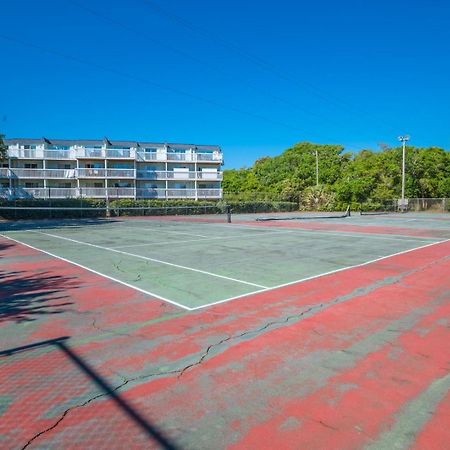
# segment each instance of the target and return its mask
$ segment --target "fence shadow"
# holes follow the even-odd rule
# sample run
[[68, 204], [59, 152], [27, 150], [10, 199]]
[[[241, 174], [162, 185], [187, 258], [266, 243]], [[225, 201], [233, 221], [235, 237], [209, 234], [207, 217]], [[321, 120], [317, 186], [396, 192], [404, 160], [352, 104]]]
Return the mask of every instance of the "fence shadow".
[[112, 400], [120, 410], [142, 430], [149, 438], [155, 442], [162, 448], [168, 450], [179, 450], [178, 446], [171, 442], [159, 428], [152, 424], [135, 408], [123, 398], [119, 394], [112, 385], [102, 377], [99, 373], [68, 345], [69, 337], [63, 335], [63, 337], [5, 350], [0, 350], [0, 357], [6, 357], [43, 347], [54, 346], [63, 352], [71, 362], [77, 366], [80, 370], [106, 394], [108, 399]]

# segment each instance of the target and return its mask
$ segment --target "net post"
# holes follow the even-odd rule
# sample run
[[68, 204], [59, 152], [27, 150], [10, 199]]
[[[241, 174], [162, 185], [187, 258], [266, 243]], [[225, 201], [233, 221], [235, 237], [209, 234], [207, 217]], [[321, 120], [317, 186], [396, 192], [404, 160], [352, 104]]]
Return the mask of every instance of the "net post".
[[110, 218], [111, 214], [110, 213], [110, 207], [108, 191], [106, 188], [106, 196], [105, 200], [106, 208], [106, 218]]
[[49, 207], [50, 207], [49, 211], [49, 215], [50, 219], [53, 218], [52, 209], [51, 210], [52, 206], [51, 195], [50, 186], [48, 189], [48, 195]]
[[227, 223], [231, 223], [231, 207], [230, 205], [226, 205], [227, 222]]

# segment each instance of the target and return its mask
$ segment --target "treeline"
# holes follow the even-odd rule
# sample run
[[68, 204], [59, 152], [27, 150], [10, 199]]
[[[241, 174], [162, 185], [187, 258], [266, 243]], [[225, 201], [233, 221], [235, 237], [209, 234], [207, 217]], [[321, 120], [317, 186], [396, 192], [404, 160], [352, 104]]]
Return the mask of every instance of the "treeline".
[[[402, 149], [383, 147], [380, 151], [362, 150], [356, 154], [343, 151], [344, 147], [337, 145], [321, 145], [303, 142], [288, 149], [278, 156], [261, 158], [250, 168], [224, 171], [223, 189], [228, 198], [240, 197], [255, 198], [274, 198], [284, 201], [299, 201], [305, 208], [324, 207], [334, 207], [344, 204], [388, 200], [399, 198], [401, 194], [401, 177]], [[405, 196], [409, 198], [433, 198], [450, 197], [450, 153], [440, 148], [424, 148], [406, 147], [406, 169]], [[316, 150], [319, 156], [319, 185], [316, 187]]]

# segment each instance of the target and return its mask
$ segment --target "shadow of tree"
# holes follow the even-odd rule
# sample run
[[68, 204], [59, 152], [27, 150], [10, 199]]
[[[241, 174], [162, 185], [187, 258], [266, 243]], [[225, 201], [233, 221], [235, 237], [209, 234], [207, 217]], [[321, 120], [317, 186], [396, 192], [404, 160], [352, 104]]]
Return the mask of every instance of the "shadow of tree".
[[60, 294], [70, 289], [77, 288], [79, 283], [75, 282], [75, 277], [67, 277], [54, 275], [43, 272], [33, 274], [17, 271], [0, 271], [0, 323], [7, 321], [24, 322], [36, 320], [37, 316], [42, 315], [49, 315], [60, 314], [67, 310], [66, 307], [74, 303], [69, 301], [63, 301], [69, 296]]

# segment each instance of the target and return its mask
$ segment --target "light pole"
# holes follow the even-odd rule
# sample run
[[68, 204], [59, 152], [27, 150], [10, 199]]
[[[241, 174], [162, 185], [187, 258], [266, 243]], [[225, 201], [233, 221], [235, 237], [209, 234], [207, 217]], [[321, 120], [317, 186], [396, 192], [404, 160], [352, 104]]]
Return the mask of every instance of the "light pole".
[[401, 203], [401, 210], [404, 211], [406, 206], [405, 201], [405, 168], [406, 146], [406, 142], [411, 138], [407, 135], [403, 136], [399, 136], [398, 138], [401, 143], [402, 141], [402, 182]]
[[319, 166], [318, 151], [319, 150], [315, 149], [316, 167], [316, 186], [319, 186]]

